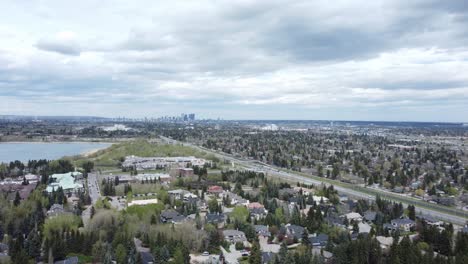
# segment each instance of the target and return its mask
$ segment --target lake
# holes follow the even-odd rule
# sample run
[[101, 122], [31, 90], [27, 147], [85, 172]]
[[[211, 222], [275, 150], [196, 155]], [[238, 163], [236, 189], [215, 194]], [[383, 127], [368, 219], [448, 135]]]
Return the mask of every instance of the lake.
[[49, 160], [58, 159], [64, 156], [70, 156], [88, 153], [88, 152], [109, 147], [112, 143], [75, 142], [57, 143], [59, 142], [49, 143], [20, 142], [22, 143], [0, 143], [0, 162], [8, 162], [18, 160], [25, 162], [34, 159], [45, 159]]

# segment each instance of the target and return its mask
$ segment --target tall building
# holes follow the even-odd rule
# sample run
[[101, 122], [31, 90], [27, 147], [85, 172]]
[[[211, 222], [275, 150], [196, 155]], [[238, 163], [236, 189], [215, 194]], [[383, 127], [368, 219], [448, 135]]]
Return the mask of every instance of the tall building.
[[188, 115], [190, 116], [187, 118], [191, 121], [195, 121], [195, 115], [196, 114], [192, 113]]

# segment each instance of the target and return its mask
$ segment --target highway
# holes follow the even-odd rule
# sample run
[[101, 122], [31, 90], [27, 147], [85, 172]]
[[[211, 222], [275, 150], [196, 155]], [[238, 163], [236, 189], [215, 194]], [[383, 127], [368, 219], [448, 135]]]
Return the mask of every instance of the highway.
[[452, 208], [435, 204], [431, 204], [423, 200], [379, 189], [363, 187], [346, 183], [339, 181], [298, 172], [290, 171], [254, 160], [238, 158], [228, 154], [215, 151], [189, 143], [177, 141], [166, 137], [161, 136], [160, 138], [171, 144], [179, 144], [197, 149], [212, 154], [221, 159], [236, 163], [247, 169], [259, 171], [263, 171], [270, 176], [277, 177], [292, 182], [299, 182], [307, 184], [319, 185], [323, 184], [328, 185], [333, 185], [336, 190], [342, 194], [368, 200], [374, 200], [378, 194], [383, 199], [395, 202], [402, 203], [405, 207], [410, 204], [415, 205], [417, 214], [422, 215], [429, 215], [439, 220], [462, 226], [468, 222], [468, 216], [467, 212]]

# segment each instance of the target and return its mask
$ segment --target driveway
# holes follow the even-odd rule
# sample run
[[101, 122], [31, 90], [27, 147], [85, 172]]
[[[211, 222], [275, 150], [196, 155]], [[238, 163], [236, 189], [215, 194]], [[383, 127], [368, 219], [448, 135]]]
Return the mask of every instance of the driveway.
[[267, 252], [278, 253], [280, 248], [280, 245], [276, 244], [268, 244], [268, 239], [262, 236], [259, 237], [259, 242], [262, 252]]
[[221, 245], [221, 251], [222, 251], [226, 261], [226, 263], [231, 264], [239, 264], [238, 259], [242, 257], [242, 255], [239, 250], [238, 252], [235, 248], [235, 245], [231, 244], [229, 248], [230, 252], [227, 252]]

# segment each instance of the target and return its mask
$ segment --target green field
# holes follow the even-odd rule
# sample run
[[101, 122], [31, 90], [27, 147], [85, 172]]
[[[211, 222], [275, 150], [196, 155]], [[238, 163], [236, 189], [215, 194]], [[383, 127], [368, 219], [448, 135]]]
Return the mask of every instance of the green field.
[[155, 156], [164, 157], [187, 156], [194, 156], [199, 158], [203, 158], [215, 161], [218, 159], [213, 155], [206, 152], [193, 149], [193, 148], [180, 145], [168, 144], [153, 143], [146, 140], [139, 139], [137, 140], [115, 144], [106, 149], [97, 152], [87, 157], [80, 156], [72, 158], [73, 162], [79, 167], [84, 161], [93, 161], [96, 168], [105, 169], [109, 169], [118, 167], [121, 161], [127, 156], [132, 155], [144, 157], [150, 157]]

